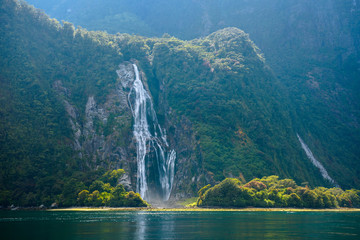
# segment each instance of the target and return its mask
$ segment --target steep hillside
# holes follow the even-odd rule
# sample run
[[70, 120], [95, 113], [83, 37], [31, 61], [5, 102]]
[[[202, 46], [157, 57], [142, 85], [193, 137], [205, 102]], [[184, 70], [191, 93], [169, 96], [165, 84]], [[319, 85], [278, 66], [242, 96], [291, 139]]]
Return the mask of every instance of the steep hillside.
[[264, 53], [267, 63], [273, 71], [275, 76], [285, 85], [285, 91], [288, 96], [288, 106], [292, 110], [293, 122], [296, 130], [310, 147], [319, 160], [330, 168], [331, 174], [339, 179], [347, 179], [341, 182], [343, 186], [359, 186], [359, 167], [360, 121], [360, 61], [360, 32], [360, 0], [297, 0], [293, 1], [283, 0], [256, 0], [252, 1], [242, 0], [219, 0], [203, 1], [199, 0], [145, 1], [114, 0], [86, 2], [82, 1], [65, 1], [53, 3], [41, 0], [28, 0], [38, 6], [44, 8], [48, 13], [60, 19], [66, 19], [89, 29], [106, 30], [113, 33], [124, 32], [153, 36], [160, 36], [167, 33], [183, 39], [190, 39], [198, 37], [204, 37], [214, 31], [227, 27], [237, 27], [244, 30]]
[[[184, 41], [172, 37], [148, 38], [124, 34], [110, 35], [103, 32], [90, 32], [80, 28], [76, 29], [67, 21], [62, 24], [22, 2], [11, 0], [1, 1], [0, 27], [1, 31], [0, 48], [1, 109], [0, 116], [1, 177], [0, 182], [1, 204], [35, 205], [41, 203], [51, 204], [54, 200], [65, 206], [74, 205], [77, 194], [109, 170], [121, 168], [128, 174], [119, 180], [128, 190], [136, 190], [139, 184], [138, 148], [139, 143], [135, 133], [134, 112], [131, 96], [133, 89], [126, 84], [134, 84], [136, 78], [143, 83], [144, 89], [149, 96], [146, 101], [150, 107], [146, 107], [146, 114], [155, 124], [154, 137], [162, 137], [165, 148], [176, 151], [173, 183], [170, 198], [181, 198], [195, 194], [200, 187], [208, 183], [216, 183], [227, 177], [239, 177], [242, 181], [273, 174], [293, 178], [299, 183], [307, 181], [312, 185], [332, 185], [322, 178], [320, 171], [308, 160], [296, 135], [308, 130], [299, 121], [285, 89], [274, 76], [257, 47], [244, 32], [236, 28], [225, 28], [198, 40]], [[337, 165], [323, 164], [335, 181], [344, 187], [356, 186], [356, 172], [359, 168], [353, 161], [353, 151], [348, 151], [352, 165], [346, 165], [334, 158]], [[147, 146], [145, 164], [147, 184], [155, 191], [154, 196], [163, 194], [159, 189], [161, 171], [158, 162], [158, 151]], [[133, 64], [141, 70], [138, 77]], [[145, 146], [157, 143], [148, 141]]]
[[[105, 159], [97, 159], [95, 153], [97, 149], [91, 149], [86, 145], [94, 145], [89, 142], [94, 126], [88, 127], [89, 113], [86, 108], [91, 97], [95, 98], [98, 103], [104, 104], [111, 93], [111, 88], [116, 84], [116, 65], [124, 59], [118, 52], [118, 48], [112, 46], [100, 35], [79, 30], [75, 32], [74, 27], [66, 22], [62, 27], [56, 20], [50, 19], [42, 13], [24, 4], [20, 4], [15, 1], [1, 1], [1, 59], [1, 145], [1, 200], [2, 204], [11, 202], [26, 205], [42, 202], [54, 201], [54, 197], [65, 192], [82, 185], [82, 181], [91, 181], [81, 173], [97, 169], [102, 173], [101, 166], [107, 168], [111, 165], [114, 169], [125, 166], [119, 160], [113, 161], [109, 156]], [[131, 117], [127, 128], [122, 126], [122, 132], [117, 133], [119, 139], [124, 139], [131, 130]], [[122, 109], [111, 109], [115, 113]]]

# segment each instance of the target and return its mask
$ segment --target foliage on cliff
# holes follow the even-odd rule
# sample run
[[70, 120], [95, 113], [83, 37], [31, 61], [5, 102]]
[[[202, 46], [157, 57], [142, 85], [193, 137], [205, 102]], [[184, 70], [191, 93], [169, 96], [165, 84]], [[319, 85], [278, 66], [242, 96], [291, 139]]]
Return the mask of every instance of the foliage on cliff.
[[91, 32], [81, 29], [76, 30], [72, 24], [65, 22], [61, 25], [56, 19], [51, 19], [42, 12], [22, 2], [10, 0], [0, 1], [0, 106], [0, 187], [0, 205], [17, 204], [24, 206], [32, 206], [43, 203], [51, 204], [55, 197], [64, 192], [66, 188], [78, 186], [82, 180], [92, 179], [94, 172], [86, 163], [90, 159], [80, 159], [71, 145], [74, 137], [62, 99], [53, 86], [55, 82], [61, 81], [70, 103], [80, 109], [78, 119], [84, 120], [84, 109], [88, 96], [94, 96], [98, 102], [103, 102], [116, 81], [116, 67], [123, 59], [118, 47], [110, 42], [107, 34], [98, 32]]
[[238, 179], [232, 178], [228, 178], [213, 187], [208, 186], [199, 190], [199, 197], [197, 203], [199, 207], [282, 207], [310, 208], [327, 208], [350, 207], [360, 207], [360, 190], [351, 189], [345, 191], [339, 188], [330, 188], [318, 187], [311, 189], [307, 186], [298, 186], [293, 179], [285, 179], [279, 180], [278, 176], [273, 175], [268, 177], [258, 178], [252, 180], [246, 184], [242, 184]]
[[[285, 102], [290, 106], [286, 110], [294, 123], [296, 130], [304, 139], [320, 161], [326, 165], [330, 174], [344, 187], [360, 186], [359, 172], [360, 166], [359, 156], [360, 132], [360, 101], [359, 97], [360, 83], [360, 59], [360, 5], [358, 1], [348, 0], [292, 0], [252, 0], [213, 0], [205, 1], [183, 0], [147, 0], [145, 9], [143, 1], [121, 0], [107, 0], [105, 5], [98, 1], [77, 0], [79, 1], [64, 0], [60, 3], [56, 0], [27, 0], [34, 5], [46, 10], [51, 16], [67, 20], [84, 27], [95, 30], [106, 30], [112, 33], [123, 32], [148, 36], [162, 36], [165, 32], [182, 39], [191, 39], [205, 36], [217, 30], [231, 26], [239, 28], [250, 34], [251, 39], [262, 49], [272, 70], [285, 86], [282, 95], [289, 95]], [[295, 176], [296, 172], [285, 170], [281, 173], [299, 179], [304, 176]], [[270, 157], [283, 159], [277, 155], [283, 151], [278, 151]], [[288, 162], [279, 160], [278, 165], [282, 167]]]
[[[218, 181], [229, 176], [244, 176], [246, 180], [256, 176], [268, 175], [275, 173], [284, 176], [291, 176], [296, 179], [311, 179], [312, 184], [322, 184], [321, 178], [308, 161], [304, 161], [302, 153], [294, 134], [294, 128], [285, 96], [281, 95], [282, 87], [265, 63], [260, 51], [244, 32], [236, 28], [228, 28], [218, 31], [204, 38], [187, 41], [182, 41], [175, 38], [162, 38], [152, 44], [148, 44], [152, 58], [154, 81], [148, 81], [150, 85], [158, 82], [164, 85], [163, 98], [167, 100], [171, 108], [178, 116], [185, 115], [193, 122], [197, 140], [201, 150], [201, 159], [208, 174]], [[307, 169], [307, 171], [298, 171], [294, 169]]]
[[[184, 41], [166, 35], [162, 38], [148, 38], [125, 34], [110, 35], [104, 32], [91, 32], [81, 28], [75, 29], [71, 23], [66, 22], [60, 23], [21, 1], [3, 0], [0, 6], [0, 131], [0, 205], [13, 204], [27, 206], [50, 204], [61, 196], [59, 202], [65, 206], [77, 205], [78, 192], [85, 190], [81, 195], [82, 204], [90, 204], [89, 197], [100, 199], [102, 191], [110, 194], [115, 189], [106, 191], [87, 189], [95, 180], [103, 175], [106, 170], [115, 168], [110, 163], [102, 162], [93, 156], [81, 158], [72, 146], [74, 135], [64, 104], [64, 96], [57, 93], [54, 84], [60, 80], [68, 102], [79, 110], [79, 125], [85, 125], [85, 106], [89, 96], [93, 96], [97, 103], [104, 103], [110, 91], [114, 89], [117, 80], [116, 71], [118, 64], [124, 61], [135, 61], [144, 74], [144, 83], [149, 87], [161, 125], [171, 119], [189, 119], [194, 137], [196, 163], [187, 169], [189, 176], [199, 168], [204, 174], [195, 178], [210, 181], [219, 181], [230, 176], [239, 176], [246, 179], [273, 174], [293, 178], [297, 181], [308, 179], [311, 185], [320, 185], [324, 183], [318, 170], [312, 166], [301, 149], [295, 134], [293, 108], [283, 89], [266, 64], [263, 56], [247, 34], [236, 28], [227, 28], [200, 39]], [[188, 149], [184, 150], [179, 139], [174, 139], [174, 131], [183, 131], [172, 126], [167, 131], [169, 138], [182, 151], [177, 151], [179, 158], [187, 154]], [[117, 116], [111, 115], [106, 126], [94, 123], [95, 127], [103, 128], [106, 136], [114, 129], [111, 123]], [[359, 169], [350, 154], [348, 168], [336, 168], [339, 175], [351, 168], [355, 173]], [[131, 125], [127, 124], [119, 134], [122, 140], [130, 138]], [[351, 186], [357, 182], [344, 181], [340, 175], [336, 180], [340, 185]], [[190, 180], [178, 188], [186, 189], [185, 185], [196, 185]], [[335, 173], [333, 166], [328, 173]], [[344, 178], [355, 175], [347, 174]]]

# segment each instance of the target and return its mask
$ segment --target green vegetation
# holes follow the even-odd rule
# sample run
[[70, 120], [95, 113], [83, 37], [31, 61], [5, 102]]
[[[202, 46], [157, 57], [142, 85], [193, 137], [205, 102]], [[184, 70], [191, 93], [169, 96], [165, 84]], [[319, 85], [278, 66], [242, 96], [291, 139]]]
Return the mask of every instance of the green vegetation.
[[[64, 88], [68, 89], [66, 94], [70, 103], [80, 109], [78, 117], [80, 124], [84, 124], [85, 113], [83, 110], [89, 95], [93, 95], [98, 102], [104, 102], [107, 94], [114, 86], [116, 79], [116, 67], [123, 59], [118, 46], [113, 44], [105, 33], [97, 32], [91, 32], [81, 29], [75, 29], [73, 25], [67, 22], [59, 23], [56, 19], [51, 19], [42, 12], [22, 2], [10, 0], [1, 1], [0, 10], [0, 105], [0, 179], [0, 205], [5, 206], [12, 204], [24, 206], [34, 206], [42, 204], [51, 205], [55, 200], [56, 196], [65, 196], [59, 202], [64, 206], [70, 206], [76, 204], [76, 197], [70, 197], [86, 182], [90, 180], [97, 174], [102, 174], [103, 170], [95, 171], [89, 160], [85, 158], [80, 159], [78, 153], [72, 148], [73, 134], [63, 102], [63, 96], [59, 96], [54, 86], [54, 82], [61, 81]], [[127, 126], [120, 137], [126, 136], [127, 131], [131, 131], [131, 126]], [[112, 169], [103, 163], [104, 169]]]
[[268, 177], [256, 178], [243, 185], [238, 179], [232, 178], [228, 178], [213, 187], [207, 186], [199, 190], [199, 197], [197, 202], [197, 206], [202, 207], [226, 207], [224, 208], [235, 207], [282, 207], [309, 208], [326, 208], [351, 207], [360, 208], [360, 190], [351, 189], [345, 191], [339, 188], [330, 188], [318, 187], [311, 189], [307, 186], [297, 186], [294, 180], [290, 179], [285, 179], [279, 180], [278, 176], [273, 175]]
[[132, 191], [126, 192], [122, 184], [117, 184], [118, 180], [122, 177], [125, 172], [122, 168], [117, 170], [107, 171], [101, 178], [94, 181], [85, 189], [81, 190], [78, 194], [77, 205], [82, 206], [93, 206], [97, 207], [101, 206], [122, 207], [145, 207], [149, 205], [141, 198], [139, 194]]
[[[175, 110], [178, 117], [184, 115], [193, 122], [197, 141], [200, 146], [200, 157], [207, 172], [216, 181], [220, 181], [229, 176], [242, 176], [246, 179], [250, 179], [255, 176], [260, 177], [275, 172], [283, 177], [291, 176], [298, 181], [309, 179], [312, 184], [325, 185], [318, 172], [309, 161], [304, 161], [304, 156], [294, 132], [285, 97], [280, 94], [282, 87], [265, 64], [263, 57], [248, 35], [236, 28], [226, 28], [203, 38], [190, 41], [182, 41], [173, 37], [158, 39], [146, 43], [153, 58], [152, 61], [154, 78], [149, 80], [149, 87], [164, 84], [164, 96], [158, 97], [167, 100], [171, 109]], [[300, 172], [296, 169], [308, 169]]]
[[[56, 0], [27, 0], [36, 6], [45, 9], [51, 16], [67, 20], [92, 30], [105, 30], [112, 33], [125, 33], [149, 36], [161, 36], [165, 33], [183, 39], [190, 39], [202, 37], [223, 28], [230, 26], [239, 28], [250, 34], [251, 39], [261, 48], [271, 69], [284, 86], [280, 92], [284, 99], [279, 100], [277, 95], [274, 100], [286, 105], [275, 111], [289, 116], [293, 124], [292, 129], [300, 134], [319, 160], [328, 170], [330, 175], [344, 188], [360, 187], [359, 171], [360, 167], [360, 124], [359, 98], [360, 82], [359, 59], [360, 23], [359, 6], [356, 1], [322, 0], [313, 1], [259, 0], [248, 1], [240, 0], [214, 0], [204, 1], [182, 0], [147, 0], [145, 6], [142, 1], [124, 0], [107, 0], [107, 4], [103, 4], [99, 1], [80, 0], [76, 1], [65, 0], [60, 2]], [[252, 140], [254, 136], [269, 145], [274, 144], [275, 151], [265, 152], [262, 148], [259, 152], [252, 149], [243, 149], [223, 155], [222, 137], [216, 138], [213, 133], [222, 131], [210, 123], [199, 126], [199, 135], [208, 134], [201, 139], [203, 152], [214, 147], [218, 151], [207, 154], [206, 159], [214, 157], [213, 160], [205, 160], [208, 170], [220, 180], [221, 174], [213, 170], [223, 166], [228, 176], [236, 176], [239, 171], [248, 179], [258, 175], [258, 166], [252, 167], [253, 164], [267, 166], [270, 157], [274, 161], [268, 165], [274, 165], [276, 169], [263, 174], [277, 174], [283, 177], [292, 177], [296, 180], [307, 179], [312, 183], [325, 184], [316, 179], [316, 171], [308, 174], [295, 170], [299, 168], [306, 169], [312, 168], [296, 160], [295, 167], [287, 166], [301, 153], [290, 150], [284, 154], [285, 145], [277, 144], [282, 141], [264, 138], [256, 133], [251, 134], [244, 126], [239, 124], [239, 128]], [[245, 110], [236, 108], [232, 110], [244, 111], [244, 118], [255, 130], [259, 125], [265, 126], [259, 119], [269, 118], [266, 111], [263, 116], [257, 113], [254, 118], [245, 113], [254, 109], [252, 104], [247, 104]], [[200, 90], [187, 79], [186, 83], [181, 81], [178, 91], [184, 91], [184, 96]], [[290, 130], [285, 134], [283, 129], [273, 129], [274, 123], [269, 123], [274, 132], [264, 134], [288, 136], [290, 147], [295, 145], [296, 139], [289, 139], [293, 134]], [[177, 60], [181, 77], [187, 75], [181, 71], [187, 69], [186, 64], [182, 65], [182, 57], [187, 55], [181, 55]], [[247, 171], [231, 162], [241, 158], [241, 166], [246, 166]], [[263, 84], [259, 84], [256, 89], [244, 89], [246, 93], [261, 90]], [[214, 98], [199, 99], [199, 103], [211, 103]], [[255, 106], [258, 101], [267, 103], [269, 99], [251, 99]], [[196, 103], [197, 98], [193, 97], [188, 101], [193, 101], [201, 111], [202, 105]], [[212, 90], [217, 91], [223, 88], [207, 89], [209, 86], [201, 86], [208, 92]], [[226, 65], [231, 64], [230, 58], [221, 60]], [[246, 161], [244, 155], [250, 155], [252, 160]], [[264, 108], [256, 106], [261, 114]], [[230, 95], [231, 91], [226, 90], [223, 94]], [[265, 132], [269, 126], [257, 132]], [[169, 46], [169, 51], [174, 50], [174, 46]], [[223, 82], [229, 77], [224, 74]], [[219, 120], [217, 115], [212, 121]], [[178, 53], [174, 53], [170, 60]], [[202, 77], [208, 81], [209, 77]], [[270, 146], [263, 146], [268, 150]]]
[[[352, 130], [350, 135], [343, 124], [337, 124], [342, 115], [335, 118], [330, 115], [323, 116], [319, 113], [329, 106], [323, 104], [317, 109], [317, 102], [312, 98], [313, 92], [295, 88], [296, 105], [287, 97], [286, 90], [274, 76], [257, 47], [244, 32], [236, 28], [226, 28], [202, 38], [189, 41], [182, 41], [167, 34], [162, 38], [148, 38], [126, 34], [110, 35], [104, 32], [91, 32], [66, 22], [60, 23], [21, 1], [3, 0], [0, 7], [0, 205], [6, 206], [11, 204], [24, 206], [47, 205], [58, 202], [59, 206], [101, 206], [105, 205], [120, 206], [140, 201], [136, 194], [124, 192], [122, 187], [116, 185], [118, 176], [106, 171], [117, 168], [129, 167], [132, 180], [136, 167], [101, 159], [74, 151], [74, 132], [64, 105], [64, 99], [78, 110], [76, 114], [79, 126], [86, 125], [85, 106], [89, 97], [94, 95], [97, 105], [106, 102], [109, 93], [117, 87], [116, 68], [124, 61], [135, 61], [144, 74], [145, 85], [149, 87], [161, 125], [166, 126], [169, 140], [180, 149], [184, 148], [179, 132], [184, 130], [175, 125], [182, 119], [190, 120], [189, 131], [195, 147], [187, 153], [179, 152], [179, 158], [188, 160], [184, 174], [211, 182], [220, 181], [227, 177], [238, 177], [244, 180], [275, 173], [281, 177], [291, 177], [298, 182], [307, 180], [311, 186], [326, 185], [319, 172], [306, 158], [296, 137], [296, 131], [305, 132], [303, 137], [320, 161], [324, 162], [330, 175], [344, 188], [359, 186], [359, 167], [357, 142], [359, 137], [355, 111], [353, 124], [348, 124]], [[131, 120], [125, 121], [116, 129], [118, 119], [125, 112], [111, 112], [106, 124], [94, 120], [94, 127], [97, 133], [103, 133], [105, 138], [110, 138], [116, 130], [117, 137], [114, 146], [129, 147], [131, 153]], [[113, 16], [101, 13], [101, 26], [117, 20], [125, 27], [134, 26], [128, 22], [134, 21], [145, 31], [153, 31], [129, 9], [128, 13], [123, 13]], [[286, 193], [286, 204], [296, 204], [303, 196], [297, 191]], [[343, 192], [344, 198], [335, 200], [339, 206], [345, 206], [347, 199], [353, 202], [354, 194]], [[248, 186], [246, 191], [234, 189], [244, 196], [251, 195], [263, 185]], [[272, 192], [273, 199], [259, 200], [259, 205], [275, 204], [278, 193]], [[179, 189], [196, 189], [196, 183], [183, 182]], [[66, 91], [60, 94], [54, 85], [60, 81]], [[210, 189], [203, 188], [201, 196], [205, 196]], [[315, 111], [313, 119], [305, 114]], [[247, 204], [246, 200], [239, 200], [238, 205]], [[268, 186], [255, 192], [269, 191]], [[328, 127], [322, 127], [323, 119], [327, 121]], [[194, 21], [194, 28], [203, 21]], [[298, 119], [308, 119], [305, 125]], [[133, 0], [128, 6], [137, 6]], [[327, 158], [327, 151], [332, 152], [331, 157]], [[197, 170], [202, 176], [194, 176]]]

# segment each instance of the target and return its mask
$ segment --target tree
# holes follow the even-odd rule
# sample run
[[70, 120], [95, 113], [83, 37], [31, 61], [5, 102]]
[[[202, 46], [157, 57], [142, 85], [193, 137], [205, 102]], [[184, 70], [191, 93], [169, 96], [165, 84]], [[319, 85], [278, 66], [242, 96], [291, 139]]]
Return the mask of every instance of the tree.
[[291, 193], [288, 199], [287, 200], [287, 206], [290, 207], [302, 207], [302, 202], [300, 197], [295, 193]]
[[101, 191], [103, 191], [104, 187], [104, 182], [99, 180], [96, 180], [90, 185], [89, 190], [92, 192], [96, 190], [100, 192]]
[[89, 205], [98, 207], [102, 205], [102, 200], [100, 196], [100, 192], [97, 190], [94, 191], [90, 194], [89, 195], [88, 199]]
[[89, 195], [89, 191], [87, 190], [82, 190], [78, 195], [78, 200], [77, 198], [78, 203], [82, 206], [87, 204], [87, 202]]
[[141, 199], [140, 195], [139, 193], [135, 193], [132, 191], [131, 191], [127, 193], [125, 197], [126, 200], [125, 201], [126, 206], [135, 207], [146, 207], [147, 205], [147, 203]]
[[125, 174], [125, 171], [122, 169], [118, 169], [116, 170], [110, 170], [108, 171], [103, 175], [102, 180], [105, 182], [110, 183], [111, 186], [116, 186], [116, 183], [117, 185], [119, 179]]

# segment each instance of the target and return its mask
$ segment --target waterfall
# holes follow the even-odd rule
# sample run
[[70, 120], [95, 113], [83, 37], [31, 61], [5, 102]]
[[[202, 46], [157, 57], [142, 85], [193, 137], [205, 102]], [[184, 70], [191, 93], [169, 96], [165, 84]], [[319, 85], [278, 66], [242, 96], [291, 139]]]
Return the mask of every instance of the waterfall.
[[329, 181], [329, 182], [333, 184], [337, 187], [339, 187], [337, 183], [330, 177], [327, 171], [321, 163], [315, 158], [313, 154], [309, 148], [304, 142], [301, 137], [297, 134], [298, 139], [301, 144], [302, 149], [304, 150], [308, 158], [309, 158], [313, 165], [319, 169], [321, 174], [323, 178]]
[[[176, 153], [173, 149], [169, 151], [169, 145], [167, 142], [165, 132], [161, 127], [158, 122], [155, 110], [154, 110], [151, 97], [145, 89], [141, 80], [137, 66], [133, 64], [135, 79], [128, 95], [128, 100], [134, 120], [134, 126], [133, 133], [136, 139], [137, 159], [137, 191], [145, 200], [150, 200], [147, 176], [151, 173], [147, 173], [147, 161], [152, 161], [151, 164], [155, 165], [158, 170], [159, 184], [161, 188], [161, 194], [162, 200], [167, 201], [170, 196], [173, 184]], [[153, 157], [149, 157], [149, 153], [153, 153]]]

